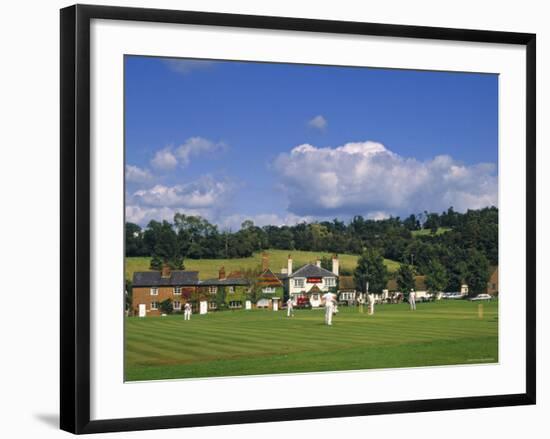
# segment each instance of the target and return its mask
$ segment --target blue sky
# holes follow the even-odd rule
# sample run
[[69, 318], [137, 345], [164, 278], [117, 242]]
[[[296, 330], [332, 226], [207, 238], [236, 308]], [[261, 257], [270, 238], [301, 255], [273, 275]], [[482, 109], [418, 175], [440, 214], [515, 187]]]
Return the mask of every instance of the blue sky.
[[204, 61], [128, 56], [125, 60], [125, 107], [127, 220], [144, 225], [151, 219], [171, 219], [176, 211], [204, 216], [222, 228], [236, 229], [244, 219], [250, 218], [259, 225], [292, 223], [335, 218], [348, 219], [354, 215], [379, 218], [425, 211], [441, 211], [452, 205], [458, 210], [496, 205], [498, 188], [498, 75], [458, 73], [222, 61]]

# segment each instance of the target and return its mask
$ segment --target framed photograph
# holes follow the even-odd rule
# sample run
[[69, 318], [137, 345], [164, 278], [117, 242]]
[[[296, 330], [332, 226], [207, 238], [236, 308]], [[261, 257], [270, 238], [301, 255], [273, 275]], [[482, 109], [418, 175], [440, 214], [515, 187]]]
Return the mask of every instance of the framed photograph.
[[73, 434], [535, 404], [535, 34], [197, 12], [78, 5], [61, 9], [61, 428]]

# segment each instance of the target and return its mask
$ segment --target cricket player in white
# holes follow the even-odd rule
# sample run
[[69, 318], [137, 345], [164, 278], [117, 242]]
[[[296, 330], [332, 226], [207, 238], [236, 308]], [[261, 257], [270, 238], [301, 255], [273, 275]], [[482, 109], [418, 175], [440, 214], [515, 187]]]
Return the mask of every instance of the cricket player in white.
[[192, 309], [191, 305], [188, 301], [184, 306], [184, 320], [190, 320], [192, 311]]
[[416, 294], [414, 290], [412, 288], [409, 295], [409, 301], [410, 309], [412, 310], [416, 310], [416, 306], [415, 302]]
[[286, 303], [287, 303], [287, 317], [294, 316], [293, 309], [293, 305], [292, 298], [289, 298]]
[[368, 295], [369, 305], [369, 315], [373, 315], [374, 313], [374, 308], [375, 302], [373, 293]]
[[322, 297], [323, 300], [325, 305], [325, 324], [330, 325], [328, 326], [332, 325], [332, 319], [336, 303], [335, 302], [335, 297], [333, 293], [327, 292]]

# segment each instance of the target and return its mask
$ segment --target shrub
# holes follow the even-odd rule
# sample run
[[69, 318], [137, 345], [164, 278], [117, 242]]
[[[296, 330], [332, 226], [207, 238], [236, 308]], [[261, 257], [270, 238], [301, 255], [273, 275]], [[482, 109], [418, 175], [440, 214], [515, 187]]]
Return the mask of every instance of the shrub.
[[159, 305], [161, 313], [166, 314], [171, 314], [173, 311], [173, 306], [172, 301], [171, 299], [167, 299], [163, 301], [159, 304]]

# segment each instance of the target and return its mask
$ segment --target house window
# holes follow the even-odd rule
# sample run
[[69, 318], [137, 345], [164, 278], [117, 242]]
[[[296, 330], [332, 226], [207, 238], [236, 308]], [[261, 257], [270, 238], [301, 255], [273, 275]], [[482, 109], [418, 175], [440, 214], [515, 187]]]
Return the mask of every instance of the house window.
[[304, 286], [304, 279], [294, 279], [294, 286], [298, 288], [303, 288]]
[[326, 283], [327, 287], [335, 287], [336, 285], [336, 283], [335, 278], [331, 277], [327, 277], [329, 278], [326, 278]]
[[276, 292], [276, 291], [275, 287], [264, 287], [262, 290], [262, 292], [268, 294], [272, 294]]
[[173, 309], [176, 310], [181, 310], [181, 302], [179, 301], [174, 301], [173, 304]]
[[151, 310], [157, 310], [158, 308], [158, 303], [157, 301], [153, 301], [152, 303], [151, 301]]
[[261, 299], [257, 301], [256, 306], [258, 308], [265, 308], [269, 307], [269, 304], [270, 300], [266, 299]]
[[232, 308], [241, 308], [242, 306], [242, 302], [240, 301], [230, 301], [229, 303], [229, 307]]
[[157, 296], [158, 294], [158, 288], [154, 287], [152, 289], [151, 287], [150, 294], [152, 296]]
[[208, 308], [211, 309], [217, 309], [217, 303], [215, 302], [209, 302], [208, 304]]
[[208, 288], [208, 292], [211, 294], [216, 294], [217, 292], [217, 287], [215, 286], [211, 286]]
[[181, 295], [182, 291], [182, 287], [175, 287], [174, 290], [174, 295]]
[[233, 294], [235, 291], [234, 286], [228, 286], [228, 292], [229, 294]]
[[353, 300], [355, 296], [355, 293], [351, 292], [344, 292], [340, 294], [340, 300]]

